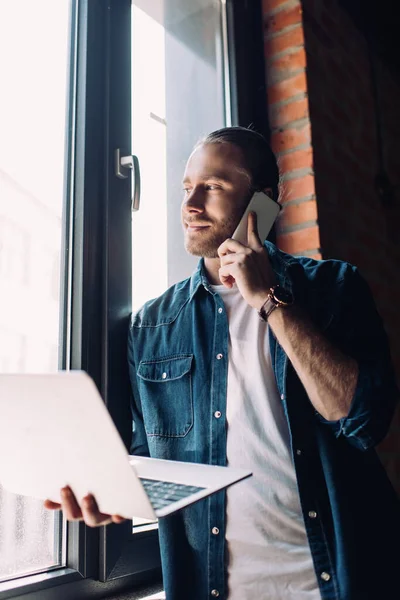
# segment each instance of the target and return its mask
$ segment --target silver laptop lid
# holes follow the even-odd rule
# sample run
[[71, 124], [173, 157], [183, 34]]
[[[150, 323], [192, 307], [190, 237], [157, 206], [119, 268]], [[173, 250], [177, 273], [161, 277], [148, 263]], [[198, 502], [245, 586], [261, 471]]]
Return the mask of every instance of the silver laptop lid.
[[70, 371], [51, 374], [0, 374], [0, 481], [5, 488], [12, 492], [60, 502], [60, 489], [68, 483], [79, 501], [88, 493], [94, 494], [101, 512], [129, 517], [137, 516], [154, 519], [155, 513], [129, 461], [128, 453], [92, 379], [83, 371]]

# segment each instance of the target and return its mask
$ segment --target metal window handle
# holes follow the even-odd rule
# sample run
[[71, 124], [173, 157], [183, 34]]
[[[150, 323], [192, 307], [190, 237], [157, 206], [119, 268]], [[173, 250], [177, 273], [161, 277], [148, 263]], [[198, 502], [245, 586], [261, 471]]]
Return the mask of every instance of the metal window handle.
[[133, 155], [121, 156], [121, 149], [119, 148], [115, 150], [115, 173], [118, 178], [125, 179], [133, 175], [132, 188], [132, 212], [138, 211], [140, 206], [140, 186], [141, 182], [140, 177], [140, 171], [139, 162], [137, 156]]

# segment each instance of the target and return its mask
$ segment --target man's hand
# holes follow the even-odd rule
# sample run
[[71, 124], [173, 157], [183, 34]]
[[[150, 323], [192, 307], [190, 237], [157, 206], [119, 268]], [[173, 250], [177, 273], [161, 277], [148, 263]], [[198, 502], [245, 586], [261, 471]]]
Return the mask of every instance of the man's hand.
[[248, 218], [248, 247], [239, 242], [228, 238], [218, 249], [221, 265], [219, 272], [221, 283], [230, 289], [235, 281], [241, 294], [248, 304], [259, 311], [267, 298], [270, 289], [275, 283], [275, 277], [265, 248], [262, 244], [257, 232], [257, 218], [255, 213], [251, 212]]
[[120, 524], [126, 519], [118, 515], [114, 515], [104, 514], [99, 511], [95, 498], [91, 495], [87, 495], [83, 499], [80, 507], [71, 489], [67, 486], [61, 490], [61, 504], [53, 502], [49, 500], [44, 500], [44, 508], [51, 510], [62, 510], [67, 521], [84, 521], [90, 527], [102, 526], [112, 523]]

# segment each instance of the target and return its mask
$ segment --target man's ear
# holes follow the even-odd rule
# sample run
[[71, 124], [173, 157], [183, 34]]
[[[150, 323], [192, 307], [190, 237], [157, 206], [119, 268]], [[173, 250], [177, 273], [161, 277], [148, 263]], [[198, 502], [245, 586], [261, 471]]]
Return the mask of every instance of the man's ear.
[[267, 196], [274, 200], [273, 193], [273, 191], [271, 187], [267, 187], [262, 190]]

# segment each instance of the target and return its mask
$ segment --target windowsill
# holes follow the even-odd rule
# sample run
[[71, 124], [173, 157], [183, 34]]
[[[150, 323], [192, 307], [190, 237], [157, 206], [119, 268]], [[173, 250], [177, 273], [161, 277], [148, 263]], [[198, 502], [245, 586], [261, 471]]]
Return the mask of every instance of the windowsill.
[[63, 582], [61, 583], [68, 583], [81, 580], [82, 579], [81, 575], [72, 569], [66, 568], [61, 568], [56, 570], [38, 574], [25, 576], [0, 583], [0, 599], [24, 594], [30, 592], [54, 586], [56, 578]]
[[[109, 600], [166, 600], [162, 582], [158, 576], [157, 583], [143, 583], [135, 589], [127, 587], [122, 591], [118, 592], [109, 588], [109, 584], [102, 584], [101, 582], [85, 579], [73, 569], [63, 568], [55, 571], [28, 576], [6, 581], [0, 583], [0, 600], [26, 598], [32, 600], [39, 596], [48, 600], [63, 600], [67, 598], [76, 597], [78, 593], [80, 598], [101, 598]], [[77, 593], [75, 585], [83, 586]], [[110, 595], [106, 595], [108, 587]], [[116, 582], [110, 582], [112, 586]]]
[[165, 593], [161, 584], [147, 586], [138, 592], [128, 592], [114, 595], [106, 598], [108, 600], [165, 600]]

